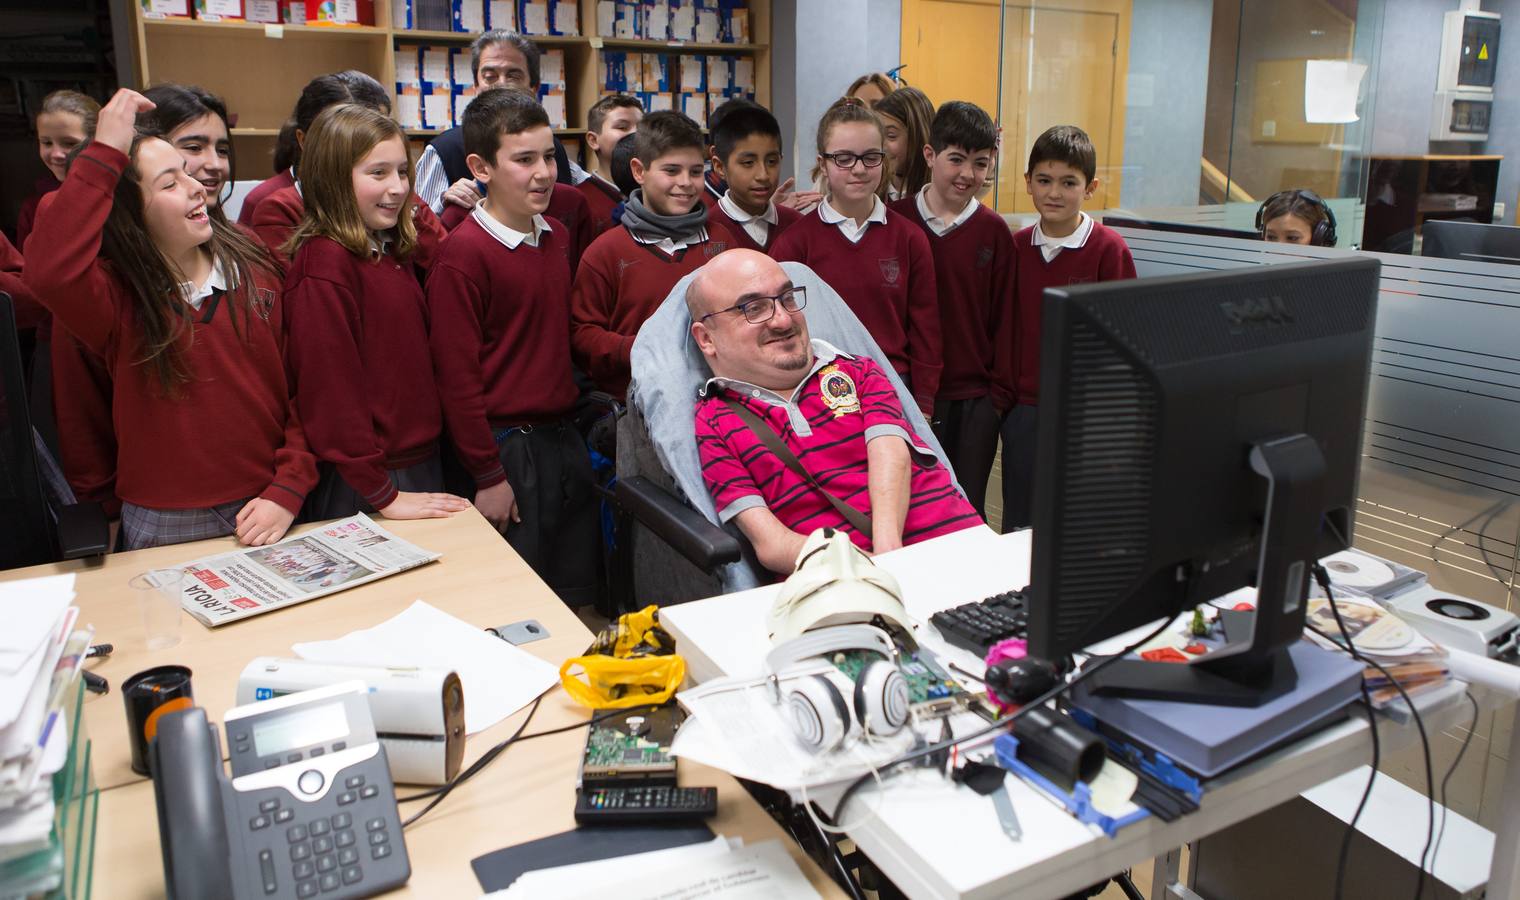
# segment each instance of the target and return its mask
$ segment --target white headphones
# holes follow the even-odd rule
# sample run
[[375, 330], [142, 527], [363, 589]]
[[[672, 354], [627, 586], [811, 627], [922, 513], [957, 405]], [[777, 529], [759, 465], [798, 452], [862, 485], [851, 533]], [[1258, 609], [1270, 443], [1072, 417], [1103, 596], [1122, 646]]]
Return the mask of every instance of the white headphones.
[[[831, 627], [805, 633], [776, 647], [765, 657], [768, 676], [776, 701], [784, 706], [784, 713], [797, 739], [813, 753], [825, 753], [842, 745], [848, 736], [860, 729], [873, 736], [889, 736], [904, 727], [910, 718], [908, 685], [897, 664], [897, 649], [888, 635], [877, 627], [856, 624]], [[799, 662], [845, 650], [864, 650], [880, 653], [885, 659], [866, 664], [855, 681], [849, 702], [833, 676], [845, 677], [836, 671], [792, 677], [783, 689], [781, 681]]]

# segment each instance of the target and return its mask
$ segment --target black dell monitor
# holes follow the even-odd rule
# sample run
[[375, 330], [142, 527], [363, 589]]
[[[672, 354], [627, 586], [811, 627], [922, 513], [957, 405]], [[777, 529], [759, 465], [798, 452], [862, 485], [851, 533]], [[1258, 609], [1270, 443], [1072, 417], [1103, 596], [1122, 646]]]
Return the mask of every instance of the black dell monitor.
[[1350, 545], [1380, 268], [1373, 258], [1352, 258], [1048, 289], [1044, 294], [1028, 635], [1030, 656], [1051, 660], [1250, 585], [1259, 592], [1252, 630], [1189, 664], [1116, 661], [1097, 674], [1091, 686], [1104, 693], [1242, 706], [1256, 705], [1291, 688], [1295, 677], [1285, 649], [1302, 636], [1312, 563]]
[[1170, 222], [1137, 218], [1121, 215], [1105, 214], [1101, 222], [1106, 226], [1160, 231], [1193, 235], [1257, 240], [1261, 239], [1261, 234], [1253, 230], [1203, 225], [1190, 223]]
[[1421, 256], [1450, 259], [1459, 259], [1520, 265], [1520, 227], [1493, 225], [1476, 222], [1455, 220], [1433, 220], [1423, 223]]

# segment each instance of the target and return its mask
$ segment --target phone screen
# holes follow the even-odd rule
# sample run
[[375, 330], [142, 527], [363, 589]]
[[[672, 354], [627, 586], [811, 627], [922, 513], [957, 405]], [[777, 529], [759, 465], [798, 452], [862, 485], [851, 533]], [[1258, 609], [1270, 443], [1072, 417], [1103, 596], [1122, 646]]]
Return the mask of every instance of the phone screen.
[[289, 750], [339, 739], [350, 733], [343, 702], [336, 702], [296, 710], [280, 715], [261, 719], [252, 727], [256, 752], [260, 756], [282, 754]]

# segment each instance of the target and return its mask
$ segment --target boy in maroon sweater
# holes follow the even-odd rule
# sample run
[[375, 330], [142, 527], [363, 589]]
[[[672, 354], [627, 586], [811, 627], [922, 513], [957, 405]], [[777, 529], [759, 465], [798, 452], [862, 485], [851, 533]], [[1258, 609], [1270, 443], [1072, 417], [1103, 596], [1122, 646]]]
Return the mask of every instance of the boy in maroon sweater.
[[588, 152], [588, 178], [575, 187], [589, 204], [595, 237], [614, 227], [613, 212], [625, 199], [613, 175], [613, 152], [619, 141], [627, 135], [635, 133], [644, 114], [642, 103], [632, 94], [614, 93], [602, 97], [588, 109], [585, 141]]
[[700, 129], [690, 118], [672, 110], [647, 115], [635, 135], [635, 155], [630, 168], [639, 187], [626, 202], [620, 226], [597, 238], [582, 259], [575, 278], [571, 302], [573, 360], [603, 390], [622, 400], [630, 379], [630, 353], [637, 331], [682, 277], [735, 244], [725, 227], [708, 221], [708, 209], [699, 202], [704, 176], [703, 143]]
[[711, 216], [729, 230], [739, 247], [766, 253], [783, 230], [802, 218], [801, 213], [791, 208], [778, 206], [773, 199], [777, 192], [782, 155], [780, 125], [768, 109], [749, 101], [736, 99], [722, 105], [729, 108], [721, 118], [715, 115], [712, 130], [713, 146], [713, 172], [727, 184], [726, 191], [711, 209]]
[[976, 194], [992, 168], [998, 129], [985, 111], [966, 101], [950, 101], [940, 107], [932, 121], [928, 146], [921, 149], [929, 165], [930, 180], [918, 194], [894, 202], [890, 207], [924, 230], [933, 254], [943, 347], [943, 367], [931, 421], [960, 484], [976, 511], [985, 518], [985, 495], [996, 452], [1001, 418], [1013, 406], [1014, 386], [997, 367], [996, 340], [1005, 320], [1013, 318], [1015, 306], [1015, 270], [1013, 237], [1002, 217], [979, 202]]
[[1046, 288], [1137, 277], [1131, 253], [1121, 237], [1080, 210], [1097, 186], [1095, 150], [1087, 134], [1076, 126], [1056, 126], [1043, 133], [1033, 144], [1025, 177], [1027, 189], [1041, 217], [1039, 223], [1014, 234], [1017, 275], [1017, 314], [1003, 326], [999, 336], [999, 368], [1014, 385], [1015, 405], [1003, 421], [1003, 532], [1027, 526], [1031, 518], [1043, 293]]
[[485, 189], [485, 197], [445, 241], [426, 282], [431, 346], [445, 420], [462, 465], [475, 480], [474, 506], [505, 535], [508, 542], [568, 605], [583, 605], [594, 601], [599, 546], [591, 464], [586, 447], [570, 420], [577, 397], [569, 348], [571, 271], [568, 228], [546, 216], [557, 173], [552, 132], [544, 109], [524, 92], [499, 90], [482, 93], [468, 108], [462, 124], [468, 167]]

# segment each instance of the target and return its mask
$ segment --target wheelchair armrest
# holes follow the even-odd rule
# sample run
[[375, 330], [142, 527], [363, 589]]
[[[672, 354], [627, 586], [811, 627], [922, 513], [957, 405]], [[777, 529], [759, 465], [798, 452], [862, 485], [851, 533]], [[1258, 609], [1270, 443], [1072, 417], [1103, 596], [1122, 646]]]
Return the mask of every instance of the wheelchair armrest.
[[56, 532], [61, 559], [76, 559], [102, 555], [109, 550], [109, 526], [103, 507], [99, 502], [83, 502], [60, 507], [57, 511]]
[[684, 504], [656, 484], [641, 476], [631, 476], [618, 480], [616, 489], [618, 504], [683, 556], [705, 571], [711, 571], [720, 565], [740, 561], [742, 550], [737, 539]]

